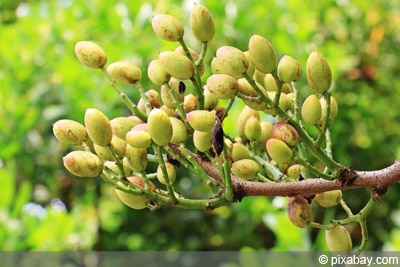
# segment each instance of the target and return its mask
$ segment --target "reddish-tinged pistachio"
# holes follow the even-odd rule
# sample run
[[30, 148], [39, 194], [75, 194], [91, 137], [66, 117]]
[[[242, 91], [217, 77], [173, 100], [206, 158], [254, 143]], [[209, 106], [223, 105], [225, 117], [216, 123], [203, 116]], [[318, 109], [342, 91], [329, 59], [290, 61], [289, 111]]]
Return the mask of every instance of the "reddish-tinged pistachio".
[[299, 80], [301, 76], [302, 72], [301, 66], [299, 62], [292, 57], [288, 56], [289, 55], [284, 55], [280, 60], [278, 64], [277, 70], [277, 74], [280, 80], [286, 83]]
[[[173, 164], [169, 162], [165, 162], [165, 166], [168, 177], [169, 183], [171, 185], [173, 184], [176, 178], [176, 169], [174, 165]], [[156, 175], [158, 180], [161, 184], [167, 185], [167, 182], [164, 175], [162, 171], [161, 165], [158, 165], [157, 171]]]
[[61, 142], [65, 144], [80, 145], [87, 139], [87, 135], [85, 127], [82, 124], [75, 121], [66, 119], [63, 119], [58, 121], [53, 124], [53, 133], [57, 139]]
[[198, 102], [197, 97], [192, 94], [187, 94], [189, 95], [185, 95], [183, 103], [183, 106], [186, 113], [188, 113], [194, 110], [197, 110], [197, 104]]
[[208, 90], [218, 98], [221, 99], [232, 99], [238, 90], [238, 84], [236, 79], [229, 75], [223, 74], [213, 74], [207, 79], [206, 83]]
[[289, 124], [285, 122], [278, 122], [273, 125], [272, 132], [272, 137], [280, 140], [284, 142], [291, 147], [295, 146], [300, 140], [300, 137], [298, 133], [294, 127]]
[[170, 141], [173, 133], [172, 126], [169, 116], [163, 110], [159, 109], [154, 109], [149, 113], [147, 122], [148, 126], [148, 131], [154, 143], [158, 145], [159, 146], [163, 146], [167, 145]]
[[314, 50], [309, 56], [306, 63], [306, 69], [307, 81], [310, 86], [316, 93], [320, 94], [328, 90], [332, 83], [332, 73], [328, 62], [324, 56], [320, 53]]
[[[115, 189], [115, 190], [117, 196], [121, 201], [121, 202], [130, 207], [133, 209], [137, 209], [138, 210], [146, 208], [148, 203], [150, 202], [149, 198], [143, 195], [139, 194], [130, 193], [117, 189]], [[131, 187], [135, 188], [137, 186], [143, 188], [145, 188], [144, 178], [137, 176], [132, 176], [127, 178], [134, 186]], [[149, 187], [150, 185], [150, 190], [154, 191], [156, 187], [154, 185], [151, 181], [148, 181]]]
[[194, 75], [194, 67], [190, 60], [185, 56], [177, 52], [168, 51], [164, 51], [159, 54], [159, 59], [161, 64], [168, 73], [172, 76], [178, 79], [183, 80], [191, 79]]
[[142, 76], [142, 73], [140, 69], [134, 64], [129, 62], [113, 62], [115, 63], [111, 63], [107, 68], [107, 71], [114, 80], [118, 83], [126, 85], [132, 85], [136, 83], [141, 80]]
[[89, 41], [80, 41], [76, 43], [75, 48], [75, 53], [79, 61], [86, 66], [92, 68], [102, 68], [107, 62], [107, 57], [104, 50], [97, 44], [93, 42]]
[[352, 242], [350, 234], [346, 228], [342, 225], [339, 225], [331, 229], [326, 230], [325, 235], [328, 248], [331, 252], [350, 252], [352, 249]]
[[167, 14], [159, 14], [152, 17], [152, 27], [155, 33], [161, 38], [167, 41], [175, 42], [179, 40], [183, 37], [184, 33], [184, 29], [183, 24], [179, 20], [172, 16]]
[[317, 95], [313, 94], [313, 95], [308, 96], [303, 103], [301, 110], [301, 113], [304, 121], [309, 124], [312, 125], [316, 124], [320, 119], [322, 115], [322, 111], [321, 104], [319, 100]]
[[243, 75], [247, 70], [249, 64], [247, 59], [243, 52], [235, 47], [229, 46], [223, 46], [217, 49], [216, 54], [217, 59], [223, 70], [223, 73], [231, 76], [235, 78], [239, 78], [243, 76]]
[[329, 207], [336, 206], [339, 202], [342, 197], [342, 193], [341, 190], [331, 190], [333, 191], [328, 191], [320, 193], [315, 195], [314, 199], [313, 199], [319, 206], [327, 208]]
[[250, 59], [256, 69], [263, 73], [270, 73], [274, 71], [277, 67], [278, 61], [276, 53], [274, 49], [267, 39], [259, 35], [253, 34], [250, 39], [248, 48]]
[[210, 41], [213, 37], [215, 33], [215, 27], [213, 18], [211, 14], [207, 8], [201, 4], [195, 3], [190, 18], [190, 27], [193, 33], [196, 38], [197, 39], [202, 42], [206, 42]]
[[85, 124], [86, 130], [89, 136], [94, 143], [100, 146], [104, 146], [108, 145], [111, 141], [112, 137], [112, 130], [110, 122], [106, 116], [102, 112], [97, 109], [93, 108], [87, 108], [84, 117]]
[[186, 114], [186, 119], [189, 124], [196, 130], [206, 132], [211, 132], [212, 129], [214, 125], [216, 118], [215, 112], [211, 111], [201, 110], [195, 110]]
[[298, 196], [294, 196], [292, 197], [288, 197], [287, 208], [289, 220], [296, 226], [300, 228], [304, 228], [308, 226], [312, 219], [312, 215], [311, 206], [307, 199], [303, 199], [305, 198]]
[[231, 170], [233, 175], [245, 180], [253, 180], [256, 176], [259, 171], [260, 171], [260, 167], [257, 162], [251, 159], [242, 159], [232, 163]]
[[[145, 94], [149, 103], [152, 109], [153, 108], [160, 108], [161, 106], [161, 99], [160, 94], [155, 90], [153, 89], [149, 89]], [[143, 98], [140, 98], [139, 103], [138, 101], [137, 107], [142, 113], [146, 113], [146, 110]]]
[[269, 138], [266, 144], [266, 148], [268, 153], [273, 160], [280, 164], [281, 163], [286, 163], [291, 161], [293, 156], [291, 149], [290, 149], [286, 143], [278, 139], [274, 138]]
[[90, 152], [84, 151], [72, 151], [63, 158], [63, 163], [69, 172], [76, 176], [81, 177], [96, 177], [102, 172], [103, 168], [103, 164], [99, 157], [94, 154]]

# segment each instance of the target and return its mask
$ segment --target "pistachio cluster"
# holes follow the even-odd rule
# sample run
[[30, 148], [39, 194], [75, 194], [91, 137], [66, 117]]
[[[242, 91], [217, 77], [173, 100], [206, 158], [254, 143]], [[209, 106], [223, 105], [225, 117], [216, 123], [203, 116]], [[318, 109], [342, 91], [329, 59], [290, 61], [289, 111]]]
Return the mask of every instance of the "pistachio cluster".
[[[187, 208], [214, 208], [232, 203], [235, 199], [232, 184], [232, 178], [272, 183], [299, 181], [313, 177], [336, 179], [343, 167], [332, 158], [329, 129], [338, 114], [338, 104], [329, 91], [332, 83], [332, 73], [326, 58], [317, 51], [311, 52], [306, 63], [306, 80], [314, 93], [302, 99], [295, 82], [302, 78], [302, 68], [300, 62], [288, 55], [279, 56], [270, 42], [262, 36], [254, 34], [250, 36], [246, 52], [231, 46], [220, 46], [211, 61], [209, 77], [202, 77], [206, 72], [204, 61], [207, 51], [207, 44], [214, 37], [215, 29], [213, 18], [208, 9], [200, 4], [195, 4], [190, 15], [190, 29], [193, 35], [201, 44], [201, 50], [197, 52], [186, 45], [184, 38], [187, 34], [181, 20], [166, 14], [155, 15], [151, 22], [155, 33], [163, 40], [177, 43], [176, 50], [160, 52], [157, 58], [149, 63], [146, 72], [155, 89], [145, 90], [141, 84], [142, 72], [139, 67], [129, 62], [115, 62], [108, 65], [105, 51], [98, 45], [89, 41], [78, 42], [75, 47], [76, 56], [81, 63], [88, 67], [102, 70], [133, 115], [124, 117], [109, 118], [97, 108], [87, 108], [84, 117], [84, 124], [66, 119], [55, 122], [53, 129], [55, 137], [64, 144], [74, 145], [78, 148], [64, 157], [64, 165], [69, 172], [80, 177], [93, 177], [100, 176], [115, 187], [116, 196], [132, 209], [155, 208], [165, 205]], [[311, 196], [293, 196], [288, 198], [288, 217], [294, 225], [302, 228], [313, 225], [312, 204], [327, 208], [343, 203], [341, 191], [331, 191]], [[202, 180], [211, 189], [212, 195], [204, 200], [194, 199], [177, 192], [178, 168], [186, 168]], [[349, 250], [348, 242], [349, 238], [341, 226], [318, 226], [327, 229], [328, 246], [333, 250], [339, 249], [336, 243], [345, 238], [346, 246], [342, 249]], [[224, 134], [224, 122], [235, 102], [241, 102], [243, 107], [235, 121], [237, 126], [237, 137]], [[140, 99], [136, 102], [126, 97], [118, 85], [134, 85], [140, 92]], [[203, 162], [211, 162], [217, 174], [208, 168], [204, 166]], [[149, 162], [158, 164], [156, 169], [148, 167]]]

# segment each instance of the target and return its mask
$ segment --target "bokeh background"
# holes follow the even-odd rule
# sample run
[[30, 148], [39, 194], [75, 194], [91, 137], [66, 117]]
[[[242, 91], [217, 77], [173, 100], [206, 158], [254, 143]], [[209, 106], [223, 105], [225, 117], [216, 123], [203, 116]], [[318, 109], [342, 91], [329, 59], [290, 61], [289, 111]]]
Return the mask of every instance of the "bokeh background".
[[[145, 75], [147, 64], [163, 50], [173, 49], [178, 45], [160, 40], [152, 31], [150, 21], [152, 14], [163, 13], [172, 14], [188, 26], [193, 1], [172, 1], [64, 0], [51, 1], [39, 0], [23, 1], [2, 0], [0, 7], [0, 250], [7, 251], [45, 250], [51, 251], [74, 250], [241, 250], [245, 249], [286, 251], [293, 250], [327, 250], [322, 233], [311, 229], [299, 229], [291, 225], [287, 217], [284, 198], [245, 198], [242, 202], [210, 212], [199, 210], [160, 209], [155, 212], [131, 210], [118, 201], [111, 188], [99, 179], [85, 179], [73, 177], [62, 167], [62, 158], [71, 148], [61, 144], [52, 136], [52, 125], [57, 119], [68, 118], [82, 122], [86, 107], [95, 107], [103, 111], [110, 118], [127, 115], [127, 111], [101, 72], [88, 69], [79, 63], [74, 54], [74, 44], [80, 40], [94, 40], [106, 50], [110, 62], [124, 60], [136, 63]], [[372, 1], [357, 0], [317, 1], [206, 0], [201, 2], [214, 14], [217, 35], [210, 44], [206, 63], [210, 61], [219, 45], [232, 45], [246, 51], [249, 38], [252, 33], [260, 34], [270, 40], [279, 55], [288, 54], [298, 59], [303, 66], [309, 53], [315, 48], [324, 54], [331, 64], [334, 80], [333, 94], [339, 103], [339, 116], [332, 128], [333, 152], [337, 160], [358, 170], [379, 169], [391, 164], [396, 158], [400, 158], [400, 78], [400, 2], [388, 0]], [[400, 208], [398, 199], [400, 187], [396, 185], [388, 190], [378, 207], [368, 219], [369, 235], [367, 250], [400, 250]], [[364, 205], [369, 196], [370, 190], [354, 190], [343, 195], [355, 213]], [[316, 217], [321, 221], [342, 216], [342, 212], [334, 208], [326, 209], [315, 209]], [[187, 28], [185, 39], [189, 45], [196, 49], [198, 45]], [[309, 93], [304, 75], [297, 85], [305, 96]], [[351, 234], [355, 245], [360, 243], [360, 232], [355, 224]], [[137, 101], [138, 93], [127, 87], [127, 94]], [[149, 89], [154, 86], [144, 77], [143, 85]], [[234, 130], [234, 124], [225, 123], [224, 127]], [[182, 179], [190, 174], [181, 172]]]

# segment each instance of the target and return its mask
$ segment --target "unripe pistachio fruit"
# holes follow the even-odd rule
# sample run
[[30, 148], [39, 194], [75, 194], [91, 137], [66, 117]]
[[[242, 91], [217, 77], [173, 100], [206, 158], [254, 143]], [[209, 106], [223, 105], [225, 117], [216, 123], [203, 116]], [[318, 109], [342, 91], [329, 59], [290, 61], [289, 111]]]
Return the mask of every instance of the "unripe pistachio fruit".
[[317, 123], [320, 119], [322, 115], [322, 111], [321, 104], [319, 100], [317, 95], [313, 94], [308, 96], [303, 103], [301, 110], [302, 117], [305, 122], [311, 125], [313, 125]]
[[294, 179], [299, 179], [302, 172], [304, 168], [302, 165], [298, 164], [292, 164], [294, 165], [290, 165], [286, 170], [286, 173], [289, 178]]
[[[338, 106], [337, 102], [333, 96], [331, 96], [330, 99], [330, 111], [328, 123], [328, 126], [332, 125], [336, 118], [338, 113]], [[318, 125], [322, 126], [325, 120], [326, 116], [327, 106], [327, 102], [325, 97], [321, 97], [319, 101], [320, 101], [322, 112], [320, 120], [318, 121]]]
[[107, 57], [104, 50], [97, 44], [93, 42], [89, 41], [80, 41], [76, 43], [75, 48], [75, 53], [79, 61], [86, 66], [92, 68], [102, 68], [107, 62]]
[[231, 168], [232, 174], [242, 179], [247, 180], [253, 180], [256, 176], [259, 171], [260, 171], [260, 167], [258, 163], [251, 159], [242, 159], [232, 163]]
[[234, 162], [243, 159], [249, 159], [250, 157], [250, 152], [246, 146], [240, 143], [233, 143], [232, 146], [231, 157]]
[[130, 146], [132, 145], [127, 144], [126, 149], [126, 155], [127, 161], [130, 167], [133, 171], [138, 173], [142, 171], [146, 168], [148, 160], [147, 154], [147, 150], [144, 148], [137, 148]]
[[216, 109], [214, 108], [218, 105], [219, 99], [217, 96], [209, 91], [206, 85], [204, 87], [204, 109], [211, 110]]
[[268, 40], [261, 36], [253, 34], [250, 39], [248, 48], [250, 59], [256, 69], [263, 73], [270, 73], [274, 71], [277, 67], [278, 61], [276, 53], [274, 49]]
[[171, 125], [172, 123], [173, 134], [171, 139], [170, 142], [174, 144], [178, 144], [183, 142], [187, 140], [188, 136], [188, 132], [186, 127], [183, 121], [180, 120], [175, 117], [170, 117]]
[[266, 148], [268, 153], [273, 160], [278, 163], [286, 163], [291, 161], [293, 156], [291, 149], [290, 149], [286, 143], [278, 139], [274, 138], [269, 138], [266, 144]]
[[130, 116], [132, 117], [117, 117], [110, 120], [110, 124], [112, 129], [112, 133], [120, 138], [125, 139], [126, 133], [136, 125], [142, 123], [143, 123], [139, 118], [135, 116]]
[[280, 140], [286, 143], [288, 146], [292, 147], [296, 145], [297, 145], [300, 140], [300, 137], [297, 131], [294, 127], [289, 124], [285, 122], [278, 122], [273, 125], [272, 132], [272, 137]]
[[264, 79], [264, 86], [267, 92], [268, 91], [277, 91], [278, 87], [277, 83], [273, 75], [269, 73], [270, 74], [265, 74]]
[[106, 116], [99, 110], [94, 108], [87, 108], [84, 117], [84, 119], [86, 130], [89, 136], [94, 143], [100, 146], [104, 146], [108, 145], [111, 141], [112, 137], [112, 130], [110, 122]]
[[330, 88], [332, 81], [332, 73], [328, 62], [324, 56], [320, 53], [314, 50], [309, 56], [306, 63], [306, 69], [307, 81], [310, 86], [316, 93], [320, 94], [326, 91]]
[[76, 176], [81, 177], [95, 177], [99, 175], [103, 169], [103, 163], [98, 156], [90, 152], [84, 151], [72, 151], [63, 158], [63, 163], [69, 172]]
[[196, 96], [192, 94], [189, 94], [184, 96], [183, 105], [185, 112], [187, 113], [194, 110], [197, 110], [197, 105], [198, 101]]
[[[175, 167], [172, 163], [168, 162], [165, 162], [165, 166], [169, 181], [169, 183], [171, 186], [174, 182], [176, 178], [176, 171]], [[157, 172], [156, 176], [157, 176], [158, 181], [162, 184], [167, 185], [167, 182], [164, 175], [163, 174], [162, 170], [161, 165], [158, 165]]]
[[129, 144], [133, 147], [138, 148], [146, 148], [150, 147], [152, 143], [152, 139], [148, 131], [142, 130], [136, 130], [132, 129], [131, 131], [127, 132], [126, 136], [126, 140], [128, 144]]
[[284, 82], [284, 83], [288, 83], [292, 81], [296, 81], [300, 79], [302, 72], [301, 66], [299, 62], [292, 57], [287, 55], [284, 55], [280, 60], [277, 67], [277, 74], [280, 80]]
[[251, 116], [251, 117], [246, 120], [244, 131], [245, 131], [245, 135], [247, 139], [252, 141], [257, 140], [260, 138], [261, 134], [261, 125], [258, 116], [254, 115]]
[[151, 21], [154, 32], [161, 38], [167, 41], [175, 42], [179, 40], [183, 37], [184, 33], [184, 29], [183, 25], [179, 20], [172, 16], [167, 14], [159, 14], [154, 16], [153, 16]]
[[158, 59], [153, 59], [149, 64], [147, 69], [147, 73], [150, 80], [155, 84], [159, 86], [160, 86], [169, 81], [171, 77], [171, 75], [167, 72]]
[[288, 197], [287, 208], [289, 220], [296, 226], [300, 228], [304, 228], [308, 226], [312, 219], [312, 215], [311, 206], [308, 202], [307, 200], [302, 197], [296, 196], [292, 196], [294, 197]]
[[82, 144], [86, 139], [87, 137], [86, 129], [85, 128], [82, 124], [75, 121], [66, 119], [63, 119], [58, 121], [53, 124], [53, 133], [57, 139], [61, 142], [65, 144], [78, 145]]
[[194, 7], [192, 10], [190, 18], [190, 27], [196, 39], [197, 39], [202, 42], [206, 42], [210, 41], [213, 37], [215, 33], [215, 27], [213, 18], [211, 14], [208, 9], [204, 6], [200, 4], [196, 3], [194, 3]]
[[111, 63], [107, 68], [107, 71], [114, 80], [118, 83], [126, 85], [132, 85], [141, 80], [142, 76], [141, 70], [134, 64], [129, 62], [113, 62], [115, 63]]
[[221, 99], [232, 99], [238, 90], [238, 84], [237, 80], [233, 77], [229, 75], [223, 74], [213, 74], [206, 80], [207, 89], [218, 98]]
[[193, 134], [193, 142], [197, 150], [201, 152], [205, 152], [209, 150], [212, 146], [212, 135], [211, 131], [209, 132], [204, 132], [195, 130]]
[[352, 242], [350, 234], [346, 228], [342, 225], [339, 225], [331, 229], [326, 230], [325, 235], [328, 248], [331, 252], [350, 252], [352, 249]]
[[237, 120], [237, 124], [238, 136], [246, 140], [245, 131], [245, 126], [247, 119], [254, 115], [258, 117], [256, 118], [259, 118], [259, 112], [247, 106], [245, 106], [240, 113], [238, 118]]
[[168, 51], [164, 51], [159, 54], [159, 58], [160, 62], [166, 71], [172, 76], [178, 79], [182, 80], [186, 80], [192, 78], [194, 74], [194, 67], [190, 60], [185, 56], [177, 52]]
[[195, 110], [186, 114], [186, 119], [190, 126], [194, 129], [200, 131], [206, 132], [210, 132], [212, 129], [214, 125], [216, 118], [215, 112], [211, 111], [201, 110]]
[[265, 151], [266, 149], [266, 145], [265, 145], [268, 139], [272, 137], [272, 132], [273, 124], [267, 121], [264, 121], [260, 123], [261, 129], [261, 134], [259, 138], [256, 142], [256, 144], [258, 151]]
[[249, 65], [248, 61], [244, 53], [240, 50], [234, 47], [230, 46], [223, 46], [217, 49], [216, 54], [217, 59], [223, 70], [223, 73], [231, 76], [235, 78], [241, 78], [246, 71]]
[[154, 109], [149, 113], [147, 122], [148, 126], [148, 131], [154, 143], [158, 145], [159, 146], [163, 146], [167, 145], [170, 141], [173, 133], [172, 126], [169, 116], [163, 110], [159, 109]]
[[341, 190], [331, 190], [333, 191], [328, 191], [317, 194], [315, 196], [313, 200], [320, 206], [326, 208], [336, 206], [339, 202], [342, 197], [342, 193]]
[[[117, 196], [121, 201], [121, 202], [130, 207], [133, 209], [137, 209], [138, 210], [146, 208], [149, 201], [149, 198], [143, 195], [133, 194], [135, 193], [130, 193], [117, 189], [115, 189], [116, 194]], [[145, 186], [144, 180], [142, 177], [136, 176], [132, 176], [127, 178], [129, 182], [144, 189]], [[149, 187], [150, 185], [150, 190], [154, 191], [156, 189], [155, 188], [154, 184], [150, 181], [148, 181]]]

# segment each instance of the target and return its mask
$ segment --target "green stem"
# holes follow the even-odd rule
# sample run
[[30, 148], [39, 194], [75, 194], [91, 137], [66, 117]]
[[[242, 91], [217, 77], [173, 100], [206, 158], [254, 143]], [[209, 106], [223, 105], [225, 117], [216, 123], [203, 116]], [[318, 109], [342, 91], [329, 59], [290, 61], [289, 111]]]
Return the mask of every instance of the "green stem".
[[165, 164], [162, 152], [160, 147], [156, 145], [153, 145], [153, 149], [155, 152], [159, 160], [159, 162], [166, 184], [167, 189], [169, 194], [170, 202], [174, 205], [177, 201], [175, 194], [175, 192], [173, 186], [170, 181], [167, 170]]

